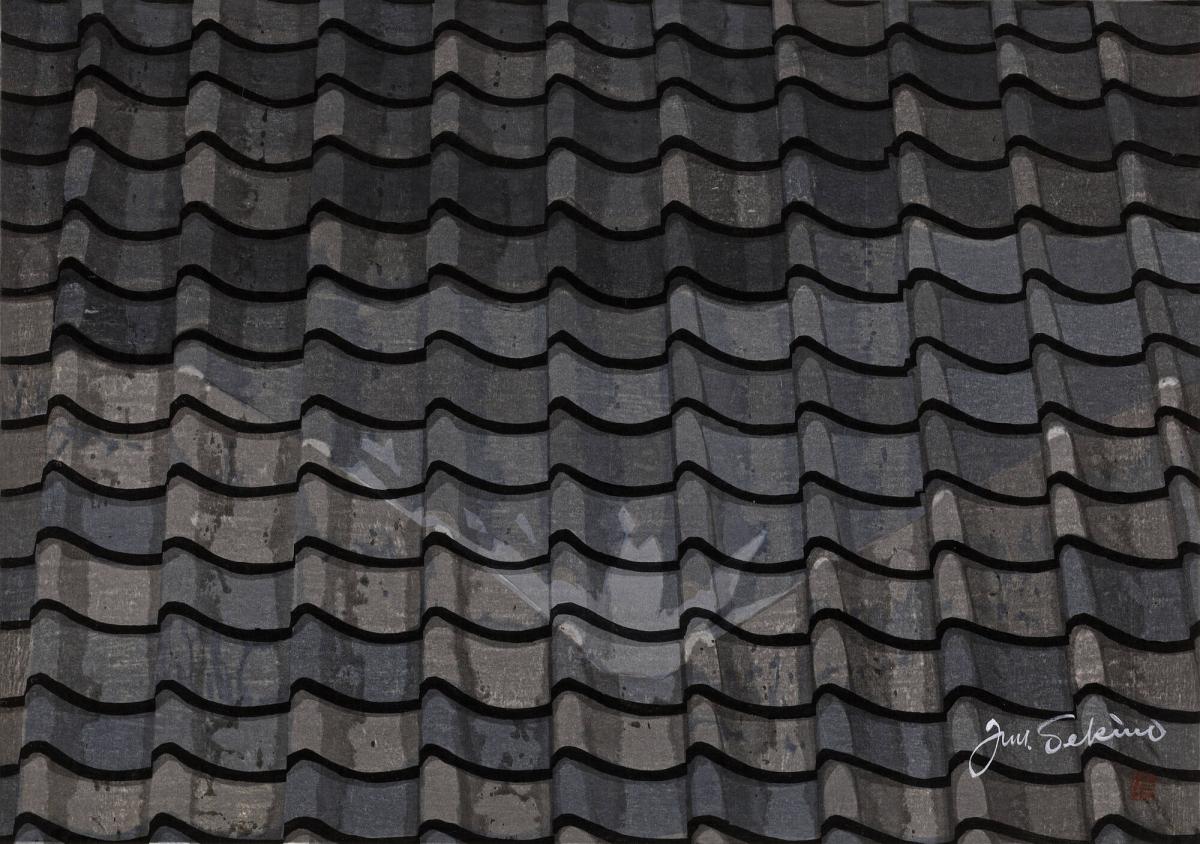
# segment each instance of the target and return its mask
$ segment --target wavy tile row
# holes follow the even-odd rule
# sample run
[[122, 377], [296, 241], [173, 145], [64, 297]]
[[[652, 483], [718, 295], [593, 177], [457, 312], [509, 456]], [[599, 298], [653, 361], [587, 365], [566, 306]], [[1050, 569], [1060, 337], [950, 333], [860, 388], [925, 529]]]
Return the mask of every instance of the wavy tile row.
[[[12, 2], [3, 7], [0, 143], [0, 372], [3, 376], [0, 547], [0, 833], [5, 840], [589, 841], [1187, 841], [1200, 837], [1200, 298], [1200, 10], [1184, 3], [900, 3], [554, 0], [550, 2]], [[1006, 745], [976, 778], [991, 718], [1017, 734], [1066, 713], [1078, 724], [1160, 725], [1164, 740], [1117, 739], [1051, 753]]]

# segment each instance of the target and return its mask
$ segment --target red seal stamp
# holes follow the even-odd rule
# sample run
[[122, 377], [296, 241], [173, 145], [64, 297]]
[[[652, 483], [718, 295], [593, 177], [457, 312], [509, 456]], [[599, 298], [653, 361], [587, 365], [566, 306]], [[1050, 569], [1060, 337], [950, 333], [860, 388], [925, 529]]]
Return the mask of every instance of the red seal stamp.
[[1157, 777], [1155, 774], [1136, 770], [1130, 782], [1130, 793], [1133, 801], [1150, 801], [1156, 798]]

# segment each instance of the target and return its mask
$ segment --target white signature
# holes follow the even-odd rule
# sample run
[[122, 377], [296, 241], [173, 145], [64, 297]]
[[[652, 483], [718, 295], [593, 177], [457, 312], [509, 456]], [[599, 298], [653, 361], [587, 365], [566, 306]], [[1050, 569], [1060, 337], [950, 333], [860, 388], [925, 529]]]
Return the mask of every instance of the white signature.
[[[1044, 754], [1052, 755], [1065, 748], [1090, 746], [1098, 742], [1105, 743], [1122, 738], [1145, 738], [1152, 742], [1159, 742], [1166, 736], [1165, 728], [1156, 720], [1151, 720], [1150, 725], [1140, 728], [1128, 727], [1115, 715], [1109, 714], [1116, 727], [1106, 726], [1095, 727], [1095, 717], [1089, 720], [1087, 729], [1081, 736], [1073, 732], [1065, 738], [1053, 732], [1046, 732], [1051, 725], [1064, 720], [1075, 720], [1075, 714], [1065, 713], [1040, 723], [1036, 728], [1037, 736], [1043, 740]], [[1005, 732], [994, 718], [986, 722], [985, 729], [990, 732], [975, 748], [968, 760], [968, 768], [972, 777], [977, 778], [987, 771], [1000, 747], [1021, 747], [1032, 750], [1030, 729], [1011, 734]], [[976, 758], [991, 743], [991, 752], [984, 767], [977, 770], [975, 766]]]

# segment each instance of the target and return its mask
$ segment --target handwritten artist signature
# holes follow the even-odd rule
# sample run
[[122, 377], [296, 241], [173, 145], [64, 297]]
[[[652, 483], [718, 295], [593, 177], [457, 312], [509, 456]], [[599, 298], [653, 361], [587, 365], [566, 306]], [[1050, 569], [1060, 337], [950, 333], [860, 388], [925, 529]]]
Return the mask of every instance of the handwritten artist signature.
[[[1081, 735], [1073, 732], [1065, 737], [1053, 731], [1053, 725], [1063, 721], [1074, 721], [1075, 714], [1066, 713], [1037, 724], [1036, 735], [1042, 741], [1041, 748], [1046, 755], [1053, 755], [1064, 749], [1090, 746], [1097, 743], [1107, 743], [1124, 738], [1143, 738], [1155, 743], [1161, 741], [1166, 735], [1165, 728], [1156, 720], [1151, 720], [1147, 726], [1136, 728], [1127, 726], [1115, 715], [1109, 714], [1116, 727], [1101, 724], [1097, 729], [1094, 717], [1089, 720], [1086, 731]], [[985, 724], [988, 734], [975, 748], [968, 760], [968, 766], [971, 777], [977, 778], [989, 769], [1000, 747], [1021, 747], [1031, 751], [1035, 748], [1030, 729], [1010, 734], [1001, 728], [994, 717]], [[985, 765], [977, 769], [976, 760], [982, 754], [986, 755], [988, 744], [991, 748]]]

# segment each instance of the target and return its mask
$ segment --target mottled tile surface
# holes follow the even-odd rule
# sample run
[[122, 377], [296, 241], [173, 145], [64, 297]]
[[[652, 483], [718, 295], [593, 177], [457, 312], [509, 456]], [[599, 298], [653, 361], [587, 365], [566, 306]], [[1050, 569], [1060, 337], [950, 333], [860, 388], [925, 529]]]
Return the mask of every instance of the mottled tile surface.
[[691, 842], [1200, 841], [1200, 7], [1176, 2], [545, 1], [4, 0], [0, 129], [0, 412], [0, 840], [687, 841]]

